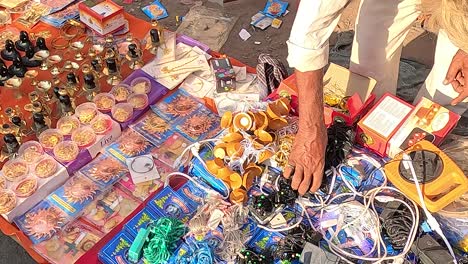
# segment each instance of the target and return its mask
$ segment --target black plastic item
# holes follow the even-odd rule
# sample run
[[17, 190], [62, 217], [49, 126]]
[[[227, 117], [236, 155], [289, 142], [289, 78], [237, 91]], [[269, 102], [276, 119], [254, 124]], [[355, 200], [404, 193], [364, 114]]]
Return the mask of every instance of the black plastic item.
[[94, 71], [99, 72], [101, 71], [101, 66], [100, 62], [96, 59], [95, 59], [91, 61], [91, 65]]
[[67, 76], [67, 83], [72, 84], [76, 84], [78, 83], [76, 75], [73, 73], [68, 73]]
[[60, 87], [56, 86], [55, 88], [54, 86], [53, 92], [57, 99], [61, 98], [60, 97]]
[[115, 59], [113, 58], [109, 58], [107, 59], [106, 60], [106, 64], [109, 71], [109, 73], [117, 73], [117, 64]]
[[411, 251], [418, 256], [421, 263], [424, 264], [432, 264], [449, 263], [453, 263], [453, 258], [445, 247], [439, 244], [434, 238], [427, 234], [423, 234], [420, 238], [417, 238], [411, 247]]
[[354, 143], [355, 136], [353, 127], [348, 125], [343, 121], [334, 120], [334, 122], [327, 130], [328, 141], [326, 149], [325, 158], [325, 165], [324, 169], [325, 171], [342, 163], [351, 150]]
[[71, 100], [69, 96], [70, 95], [60, 95], [59, 100], [63, 108], [64, 113], [69, 113], [73, 112], [73, 109]]
[[18, 39], [15, 43], [15, 46], [18, 50], [23, 51], [25, 51], [31, 47], [32, 45], [31, 41], [30, 41], [28, 33], [25, 31], [21, 31], [19, 37], [19, 41]]
[[133, 43], [128, 46], [128, 53], [127, 53], [129, 57], [133, 58], [137, 58], [139, 57], [137, 52], [137, 48], [136, 44], [133, 44]]
[[[413, 161], [414, 167], [417, 177], [419, 183], [429, 183], [437, 179], [441, 174], [443, 170], [444, 166], [443, 162], [440, 156], [436, 153], [431, 151], [423, 150], [417, 150], [409, 153], [409, 155]], [[414, 183], [413, 175], [410, 171], [404, 168], [403, 162], [401, 162], [399, 168], [400, 175], [409, 182]]]
[[266, 250], [263, 251], [265, 252], [256, 253], [251, 249], [243, 249], [239, 254], [238, 258], [237, 263], [242, 264], [271, 264], [272, 262], [273, 257], [270, 251]]
[[281, 204], [293, 206], [296, 200], [299, 195], [297, 191], [292, 189], [291, 185], [291, 181], [281, 176], [278, 180], [278, 189], [279, 191], [274, 192], [274, 203], [277, 204]]
[[0, 53], [1, 57], [5, 60], [10, 61], [14, 61], [20, 57], [20, 55], [18, 52], [15, 48], [14, 42], [11, 40], [9, 39], [5, 41], [5, 47]]
[[26, 72], [27, 72], [27, 68], [25, 67], [21, 61], [21, 60], [18, 56], [18, 58], [14, 60], [12, 65], [8, 68], [9, 73], [20, 78], [22, 78], [24, 77]]
[[0, 86], [4, 86], [4, 82], [7, 80], [12, 77], [8, 70], [8, 68], [4, 65], [0, 65]]
[[27, 67], [37, 67], [41, 65], [41, 61], [38, 60], [34, 60], [33, 58], [35, 54], [34, 46], [30, 45], [25, 52], [25, 57], [24, 55], [21, 59], [23, 65]]
[[34, 113], [33, 116], [33, 122], [38, 125], [43, 126], [47, 125], [46, 124], [45, 118], [43, 114], [41, 113]]
[[43, 50], [49, 50], [47, 46], [46, 47], [46, 42], [44, 38], [43, 37], [39, 37], [38, 39], [37, 37], [35, 51], [36, 52]]
[[156, 44], [160, 42], [159, 33], [160, 32], [156, 29], [151, 29], [150, 31], [150, 35], [152, 43]]
[[19, 127], [22, 125], [22, 120], [19, 116], [15, 116], [11, 118], [11, 122], [15, 125]]
[[95, 78], [93, 74], [88, 74], [84, 75], [84, 82], [86, 89], [92, 89], [96, 88]]
[[383, 230], [387, 235], [393, 248], [399, 250], [403, 249], [406, 245], [408, 238], [410, 234], [413, 223], [409, 210], [399, 202], [395, 201], [385, 203], [384, 209], [379, 216], [382, 223]]

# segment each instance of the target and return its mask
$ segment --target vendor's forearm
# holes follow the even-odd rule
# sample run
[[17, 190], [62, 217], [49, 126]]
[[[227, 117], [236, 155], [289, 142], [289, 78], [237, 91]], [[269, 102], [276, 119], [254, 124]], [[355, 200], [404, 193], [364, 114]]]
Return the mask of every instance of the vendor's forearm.
[[296, 77], [299, 97], [299, 130], [306, 131], [314, 130], [319, 125], [323, 125], [324, 121], [323, 116], [323, 69], [313, 71], [301, 72], [296, 70]]

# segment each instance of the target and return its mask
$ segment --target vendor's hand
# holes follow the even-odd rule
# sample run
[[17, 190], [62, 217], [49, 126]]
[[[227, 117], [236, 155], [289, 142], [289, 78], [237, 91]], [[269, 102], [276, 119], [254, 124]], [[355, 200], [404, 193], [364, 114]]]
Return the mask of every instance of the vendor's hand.
[[468, 76], [468, 54], [462, 50], [459, 50], [453, 58], [445, 79], [444, 82], [445, 85], [451, 84], [456, 92], [460, 93], [456, 98], [452, 100], [451, 104], [455, 105], [461, 102], [468, 97], [468, 80], [465, 80], [465, 76]]
[[289, 159], [289, 165], [285, 168], [284, 175], [288, 179], [293, 175], [291, 187], [298, 191], [300, 195], [304, 195], [307, 191], [314, 192], [318, 190], [321, 185], [323, 174], [325, 159], [325, 152], [327, 144], [327, 131], [324, 122], [318, 122], [312, 127], [298, 132], [295, 139]]

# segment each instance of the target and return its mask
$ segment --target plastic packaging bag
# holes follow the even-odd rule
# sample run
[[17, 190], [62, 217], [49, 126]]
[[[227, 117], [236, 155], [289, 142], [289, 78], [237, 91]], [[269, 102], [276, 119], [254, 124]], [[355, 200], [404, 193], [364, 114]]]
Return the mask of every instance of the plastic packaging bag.
[[237, 21], [238, 17], [226, 13], [220, 10], [196, 5], [190, 9], [176, 32], [190, 37], [208, 45], [213, 51], [219, 51], [227, 40], [230, 32]]

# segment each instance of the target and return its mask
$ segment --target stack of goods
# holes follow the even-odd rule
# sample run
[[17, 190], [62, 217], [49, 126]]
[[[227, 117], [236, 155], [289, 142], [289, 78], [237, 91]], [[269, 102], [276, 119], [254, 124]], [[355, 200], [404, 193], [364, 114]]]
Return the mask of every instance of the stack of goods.
[[[50, 50], [39, 37], [33, 46], [26, 32], [21, 33], [18, 41], [6, 41], [1, 54], [12, 65], [0, 65], [0, 81], [18, 96], [27, 91], [29, 101], [24, 106], [29, 115], [8, 102], [5, 110], [8, 120], [0, 128], [5, 140], [1, 158], [7, 160], [0, 173], [0, 212], [7, 221], [5, 227], [18, 229], [27, 250], [33, 249], [51, 263], [190, 263], [318, 263], [343, 261], [347, 263], [447, 263], [467, 258], [466, 203], [468, 178], [438, 146], [455, 125], [459, 117], [445, 108], [425, 99], [413, 107], [387, 94], [371, 108], [372, 98], [326, 96], [330, 115], [323, 184], [317, 192], [300, 196], [281, 172], [288, 166], [298, 128], [298, 119], [294, 96], [277, 92], [267, 96], [257, 83], [254, 70], [208, 49], [202, 44], [152, 24], [143, 42], [130, 35], [116, 39], [109, 33], [128, 30], [121, 7], [108, 1], [86, 1], [78, 4], [83, 24], [77, 21], [67, 21], [61, 30], [65, 36], [52, 41]], [[287, 2], [269, 1], [262, 15], [274, 19], [285, 13]], [[54, 18], [56, 13], [42, 19], [59, 24]], [[74, 11], [75, 7], [63, 5], [62, 12]], [[72, 49], [72, 59], [59, 49]], [[52, 7], [41, 10], [46, 14], [54, 11]], [[84, 25], [94, 32], [87, 36]], [[77, 82], [83, 72], [83, 84]]]

